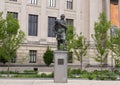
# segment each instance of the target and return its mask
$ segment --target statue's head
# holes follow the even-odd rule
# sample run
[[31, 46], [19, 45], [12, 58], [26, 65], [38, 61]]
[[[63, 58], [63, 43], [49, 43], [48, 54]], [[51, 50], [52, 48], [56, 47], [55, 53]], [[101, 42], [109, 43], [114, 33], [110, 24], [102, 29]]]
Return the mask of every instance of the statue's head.
[[61, 14], [61, 19], [63, 19], [64, 21], [65, 15], [63, 14]]

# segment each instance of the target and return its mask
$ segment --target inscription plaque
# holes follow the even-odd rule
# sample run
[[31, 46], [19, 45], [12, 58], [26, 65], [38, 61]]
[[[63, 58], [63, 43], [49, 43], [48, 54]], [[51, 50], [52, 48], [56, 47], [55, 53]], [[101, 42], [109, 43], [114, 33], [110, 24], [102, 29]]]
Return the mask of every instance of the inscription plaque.
[[64, 63], [64, 59], [58, 59], [58, 65], [63, 65]]

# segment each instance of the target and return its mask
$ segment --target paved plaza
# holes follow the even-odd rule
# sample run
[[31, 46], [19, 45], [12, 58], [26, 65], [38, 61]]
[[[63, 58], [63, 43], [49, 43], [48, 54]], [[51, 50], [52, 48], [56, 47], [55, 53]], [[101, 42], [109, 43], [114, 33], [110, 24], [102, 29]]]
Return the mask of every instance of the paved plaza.
[[89, 80], [83, 80], [75, 79], [77, 80], [71, 79], [70, 80], [69, 78], [68, 83], [54, 83], [54, 80], [52, 79], [46, 79], [48, 80], [42, 79], [0, 79], [0, 85], [120, 85], [120, 81], [103, 81]]

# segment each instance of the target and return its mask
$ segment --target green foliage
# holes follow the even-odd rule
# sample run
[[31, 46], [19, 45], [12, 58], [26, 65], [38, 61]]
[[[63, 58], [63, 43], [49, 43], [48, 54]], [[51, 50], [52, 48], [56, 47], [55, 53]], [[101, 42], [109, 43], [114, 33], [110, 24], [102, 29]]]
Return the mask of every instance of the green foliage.
[[120, 74], [119, 72], [115, 73], [117, 72], [111, 72], [108, 70], [101, 70], [103, 71], [96, 70], [89, 72], [85, 70], [81, 71], [80, 69], [72, 69], [68, 68], [68, 75], [69, 73], [68, 77], [71, 78], [81, 78], [85, 79], [88, 78], [90, 80], [96, 79], [101, 80], [115, 80], [118, 78], [116, 76]]
[[[68, 53], [68, 62], [71, 63], [73, 62], [72, 53], [73, 53], [71, 49], [72, 49], [72, 41], [75, 35], [75, 28], [72, 26], [68, 25], [67, 27], [66, 36], [66, 45]], [[70, 59], [69, 60], [69, 58], [70, 58]], [[71, 58], [72, 58], [72, 59], [71, 60]]]
[[113, 57], [115, 61], [115, 66], [116, 68], [120, 68], [120, 56], [113, 56]]
[[32, 70], [24, 70], [24, 73], [27, 74], [37, 74], [39, 72]]
[[106, 60], [108, 55], [109, 49], [108, 51], [109, 46], [109, 42], [107, 37], [107, 33], [111, 25], [110, 21], [107, 21], [105, 13], [101, 13], [99, 18], [99, 22], [95, 22], [94, 27], [95, 34], [92, 35], [93, 39], [94, 39], [95, 45], [97, 52], [97, 54], [95, 58], [94, 58], [97, 62], [101, 62], [102, 65]]
[[[96, 79], [101, 80], [116, 80], [118, 75], [120, 74], [120, 72], [116, 72], [118, 73], [114, 72], [111, 72], [107, 70], [104, 70], [100, 71], [96, 70], [92, 72], [87, 72], [86, 70], [82, 71], [79, 69], [70, 69], [69, 67], [68, 71], [69, 73], [68, 78], [76, 78], [87, 79], [88, 78], [90, 80]], [[19, 78], [53, 78], [54, 76], [54, 72], [50, 73], [51, 74], [45, 73], [41, 73], [40, 75], [36, 73], [33, 73], [33, 70], [28, 70], [24, 71], [24, 73], [18, 73], [10, 71], [11, 76], [8, 77]], [[0, 77], [4, 78], [6, 76], [1, 75], [4, 74], [4, 75], [8, 73], [7, 71], [1, 71], [0, 74], [1, 76]], [[8, 78], [7, 76], [6, 78]]]
[[15, 74], [15, 75], [11, 77], [13, 78], [40, 78], [40, 75], [36, 74]]
[[0, 12], [0, 40], [5, 38], [6, 37], [5, 34], [5, 30], [4, 32], [5, 26], [5, 24], [3, 24], [7, 21], [4, 19], [3, 20], [2, 14], [4, 13]]
[[89, 72], [88, 79], [90, 80], [94, 80], [92, 79], [96, 78], [96, 74], [90, 73]]
[[111, 33], [110, 40], [110, 47], [111, 51], [116, 55], [112, 57], [115, 59], [115, 65], [116, 67], [120, 67], [120, 29], [116, 27], [116, 28], [111, 27], [113, 28], [110, 29], [114, 31], [114, 35], [113, 33]]
[[[8, 72], [9, 71], [0, 71], [0, 74], [7, 74]], [[9, 72], [11, 74], [16, 74], [16, 72], [12, 71]]]
[[86, 55], [87, 51], [88, 43], [87, 45], [86, 39], [82, 34], [81, 32], [80, 35], [77, 35], [76, 33], [76, 35], [72, 41], [72, 48], [73, 52], [77, 58], [78, 62], [79, 60], [81, 64], [81, 71], [82, 69], [82, 57]]
[[71, 52], [72, 46], [72, 39], [73, 41], [75, 34], [75, 30], [74, 32], [75, 28], [72, 26], [69, 25], [67, 26], [66, 39], [67, 51], [70, 52]]
[[71, 75], [71, 68], [68, 68], [67, 71], [67, 76], [70, 77]]
[[43, 73], [39, 76], [42, 78], [46, 78], [47, 76], [47, 74], [45, 73]]
[[71, 69], [71, 74], [75, 74], [79, 75], [81, 72], [81, 70], [79, 69], [73, 69], [72, 71]]
[[117, 73], [116, 75], [113, 71], [112, 73], [109, 73], [110, 79], [112, 80], [116, 80], [117, 78], [116, 79]]
[[88, 47], [86, 40], [84, 36], [83, 37], [81, 32], [80, 35], [79, 35], [75, 33], [75, 28], [72, 26], [68, 26], [67, 29], [68, 27], [66, 35], [67, 51], [69, 52], [73, 52], [73, 53], [77, 58], [77, 60], [81, 62], [81, 70], [82, 68], [82, 57], [86, 55], [87, 51], [87, 47]]
[[8, 63], [7, 57], [5, 56], [3, 56], [3, 52], [1, 51], [3, 51], [0, 46], [0, 63], [1, 61], [4, 65], [7, 61]]
[[53, 51], [48, 47], [50, 46], [48, 46], [46, 51], [43, 56], [44, 61], [47, 66], [49, 66], [53, 61], [54, 56]]
[[22, 42], [22, 41], [24, 37], [24, 33], [19, 29], [19, 24], [17, 19], [13, 18], [13, 15], [9, 14], [5, 17], [7, 18], [5, 19], [2, 18], [2, 13], [0, 13], [0, 39], [1, 43], [0, 50], [0, 56], [1, 62], [6, 63], [6, 62], [10, 62], [11, 60], [12, 59], [16, 57], [16, 52]]
[[76, 35], [76, 38], [73, 39], [73, 45], [72, 43], [73, 47], [72, 45], [73, 49], [73, 50], [76, 56], [77, 56], [77, 60], [81, 61], [81, 57], [85, 56], [87, 52], [87, 49], [88, 45], [85, 38], [84, 39], [84, 35], [83, 37], [81, 32], [80, 35]]
[[116, 80], [118, 78], [116, 77], [118, 74], [114, 72], [110, 72], [109, 70], [102, 70], [104, 71], [100, 71], [96, 74], [98, 75], [97, 79], [104, 80]]
[[47, 75], [48, 78], [53, 78], [54, 76], [54, 72], [52, 72], [52, 73]]
[[49, 74], [43, 73], [41, 73], [40, 76], [42, 78], [53, 78], [54, 76], [54, 72], [53, 72]]

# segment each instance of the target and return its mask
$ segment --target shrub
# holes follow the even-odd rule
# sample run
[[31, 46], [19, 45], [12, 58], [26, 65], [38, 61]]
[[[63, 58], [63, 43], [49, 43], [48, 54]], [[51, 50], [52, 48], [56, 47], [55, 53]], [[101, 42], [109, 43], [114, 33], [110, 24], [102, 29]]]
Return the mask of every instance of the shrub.
[[72, 71], [71, 69], [71, 74], [77, 74], [77, 75], [81, 73], [81, 70], [79, 69], [73, 69]]
[[120, 75], [120, 72], [118, 70], [114, 70], [114, 73], [118, 75]]
[[84, 73], [86, 74], [82, 74], [81, 73], [80, 78], [88, 78], [88, 74]]
[[40, 76], [41, 75], [33, 74], [32, 75], [26, 74], [17, 74], [12, 77], [13, 78], [39, 78]]
[[67, 76], [70, 77], [71, 75], [71, 68], [68, 68], [67, 71]]
[[47, 76], [47, 74], [43, 73], [39, 76], [42, 78], [46, 78]]
[[[8, 71], [0, 71], [0, 74], [8, 74]], [[9, 71], [9, 74], [15, 74], [17, 72], [11, 71]]]
[[82, 74], [88, 74], [88, 73], [85, 69], [84, 71], [83, 69]]
[[120, 68], [120, 63], [117, 59], [116, 62], [115, 66], [116, 68]]
[[89, 80], [93, 80], [94, 77], [89, 75], [88, 78]]
[[105, 80], [105, 77], [100, 77], [100, 80]]
[[108, 80], [109, 78], [110, 77], [106, 74], [100, 74], [99, 76], [98, 74], [98, 79], [103, 80]]
[[94, 74], [98, 74], [98, 70], [94, 70], [93, 72]]
[[51, 76], [54, 77], [54, 72], [53, 73], [52, 71]]
[[117, 78], [115, 73], [113, 72], [111, 72], [110, 71], [109, 76], [111, 80], [116, 80]]
[[48, 66], [53, 62], [53, 56], [54, 58], [53, 51], [48, 47], [50, 46], [48, 46], [46, 51], [43, 56], [44, 63]]
[[37, 74], [38, 72], [39, 71], [29, 70], [24, 70], [24, 73], [27, 74]]
[[52, 73], [47, 75], [48, 78], [53, 78], [54, 76], [54, 72], [52, 72]]
[[71, 72], [71, 74], [76, 74], [76, 69], [72, 69]]
[[116, 76], [112, 76], [111, 79], [112, 80], [116, 80], [117, 79]]
[[103, 73], [109, 73], [109, 70], [102, 70], [104, 71], [100, 71]]

